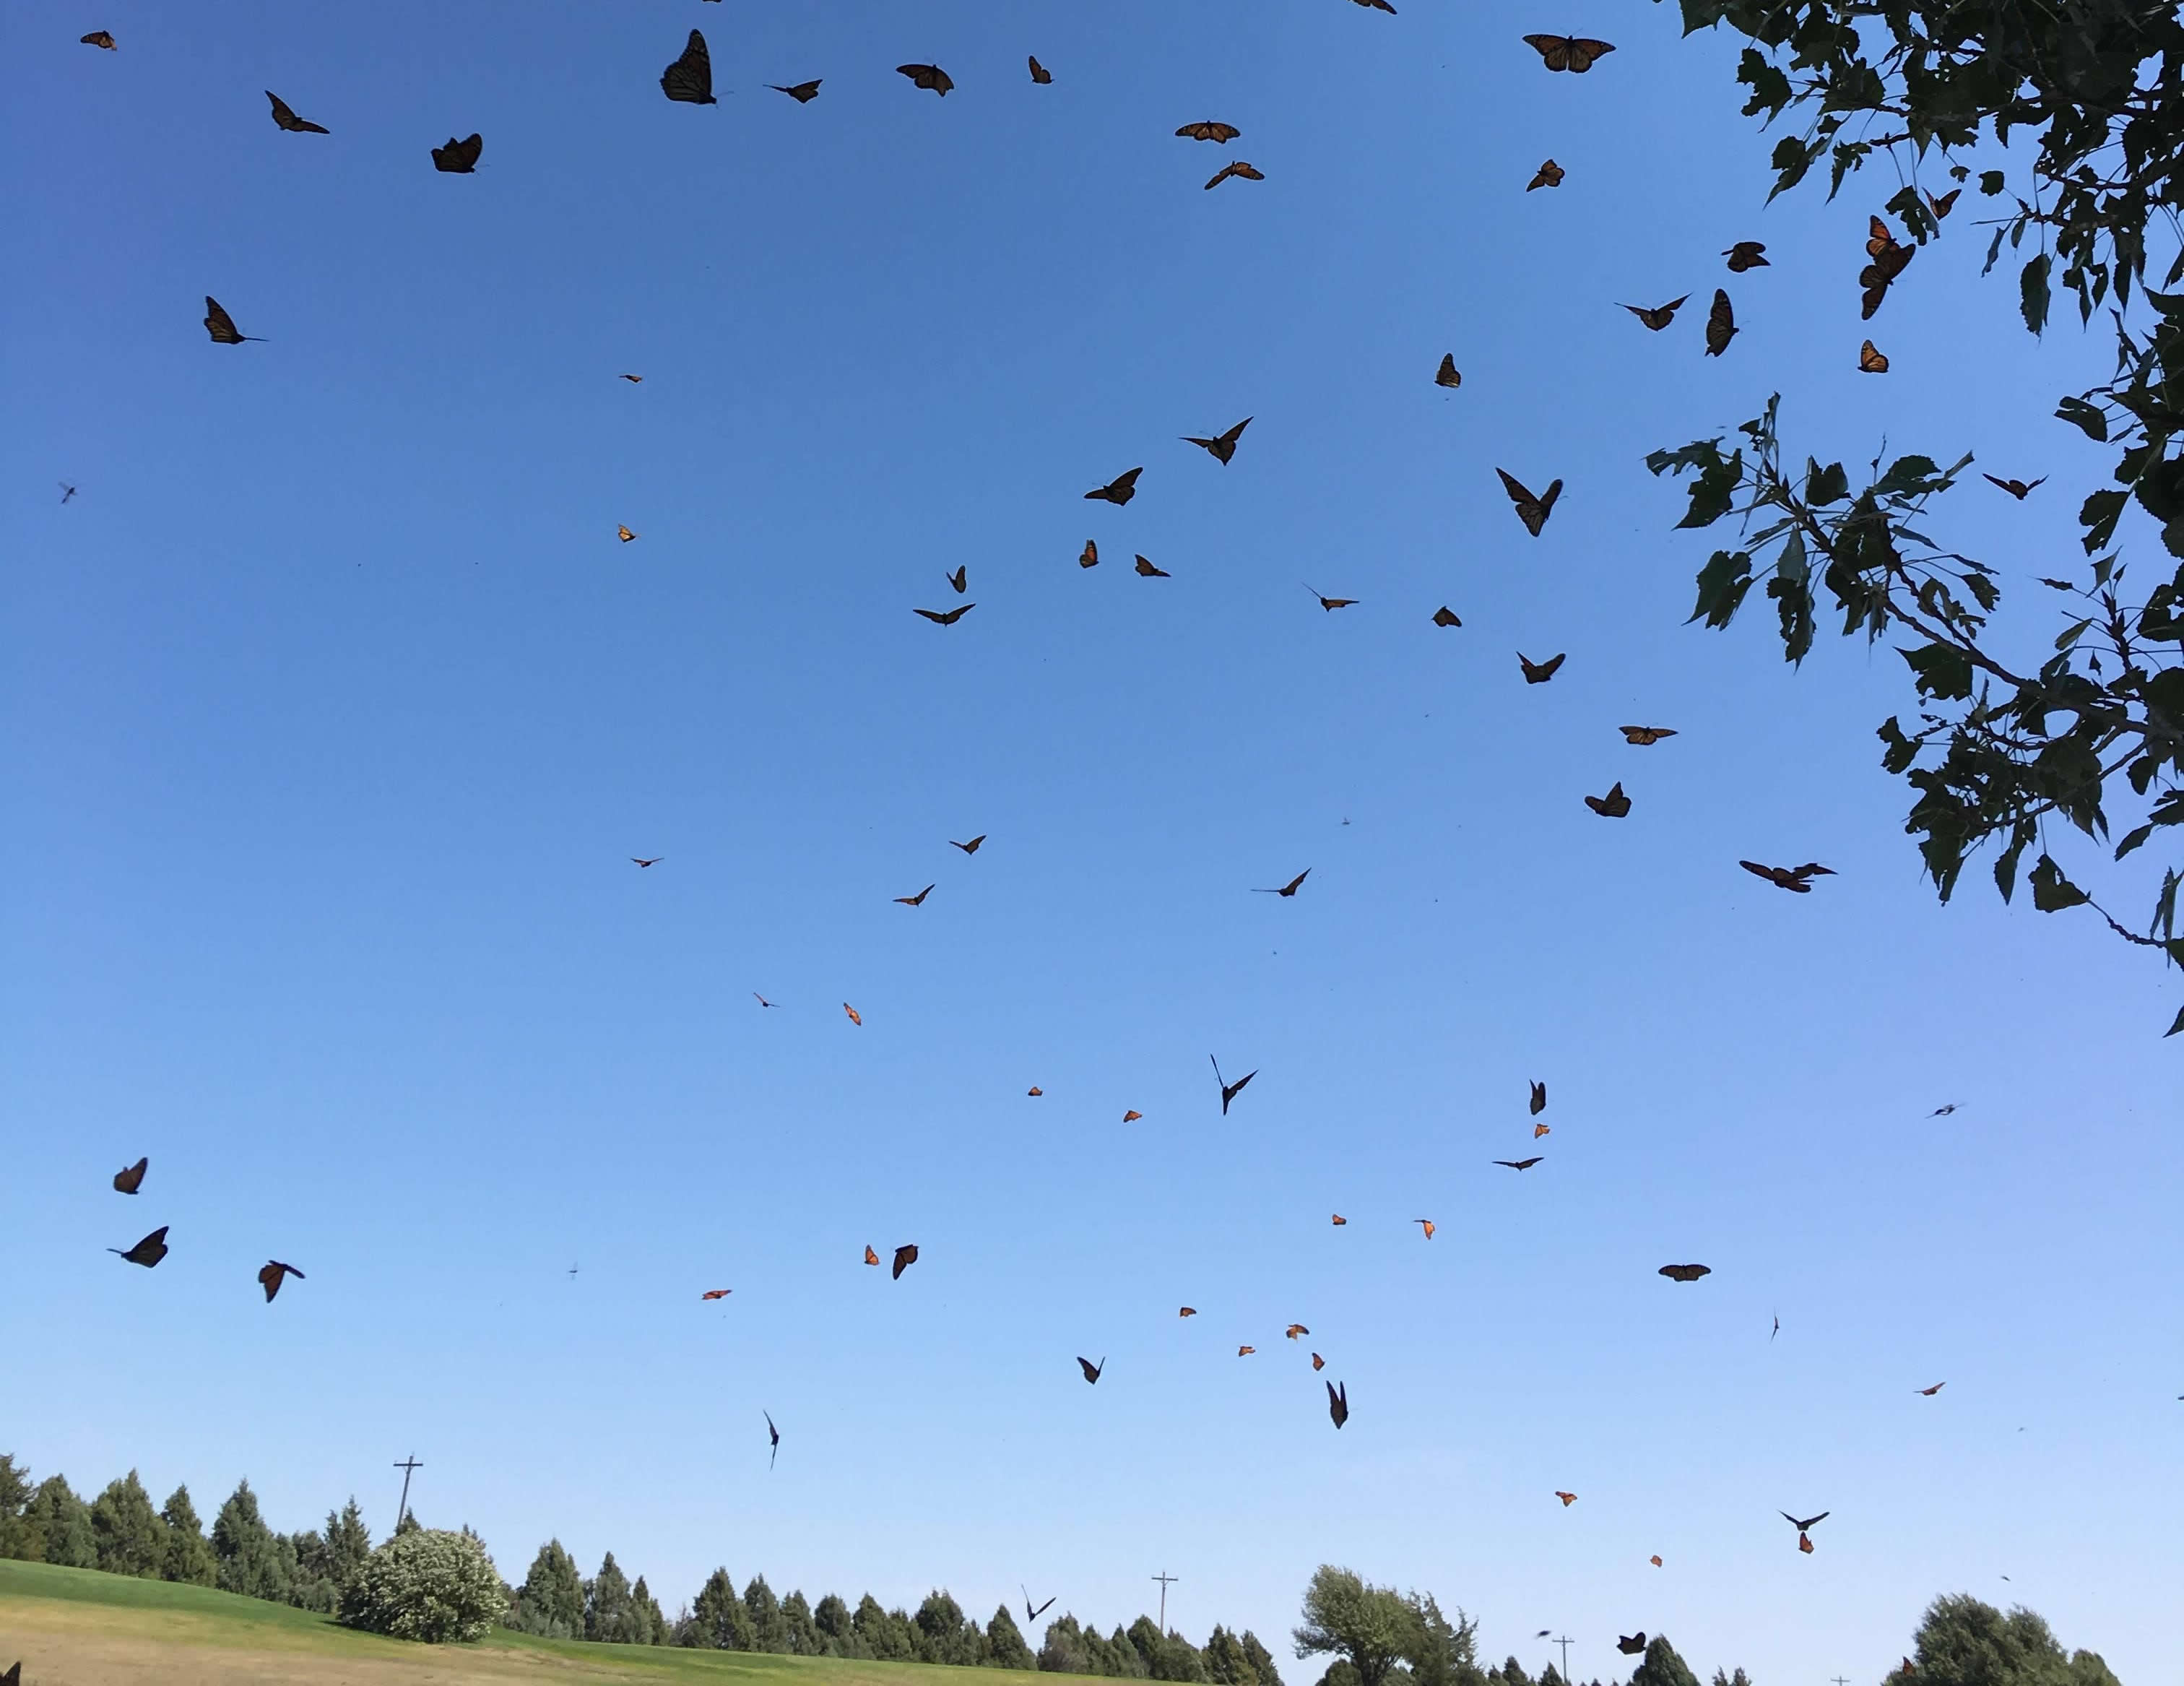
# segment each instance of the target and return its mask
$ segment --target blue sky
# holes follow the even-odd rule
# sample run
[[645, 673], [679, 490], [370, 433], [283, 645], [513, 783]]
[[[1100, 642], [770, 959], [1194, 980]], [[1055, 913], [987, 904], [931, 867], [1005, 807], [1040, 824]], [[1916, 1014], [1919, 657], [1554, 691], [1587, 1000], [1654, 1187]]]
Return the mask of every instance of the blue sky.
[[[1105, 1627], [1150, 1610], [1165, 1568], [1174, 1626], [1251, 1625], [1284, 1661], [1300, 1588], [1324, 1560], [1477, 1613], [1483, 1652], [1618, 1673], [1613, 1636], [1641, 1627], [1769, 1683], [1880, 1674], [1937, 1593], [2025, 1600], [2136, 1683], [2164, 1662], [2179, 1440], [2176, 982], [2083, 920], [1999, 907], [1979, 866], [1937, 907], [1870, 734], [1912, 701], [1897, 657], [1830, 639], [1794, 674], [1763, 620], [1721, 635], [1683, 625], [1705, 549], [1642, 455], [1734, 425], [1780, 389], [1791, 448], [1850, 460], [1910, 448], [2051, 483], [2020, 507], [1977, 481], [1946, 500], [1947, 535], [2018, 582], [2066, 569], [2103, 453], [2046, 415], [2109, 360], [2098, 337], [2026, 338], [1967, 204], [1869, 326], [1857, 321], [1858, 239], [1894, 176], [1775, 202], [1724, 39], [1680, 40], [1668, 7], [1245, 6], [715, 6], [75, 8], [9, 8], [14, 235], [6, 249], [5, 857], [0, 1345], [47, 1377], [14, 1395], [8, 1449], [88, 1492], [129, 1465], [211, 1506], [246, 1473], [278, 1527], [304, 1527], [354, 1491], [383, 1529], [410, 1451], [426, 1521], [476, 1526], [513, 1581], [548, 1534], [644, 1573], [671, 1611], [710, 1569], [908, 1604], [941, 1584], [982, 1618], [1022, 1583]], [[1604, 34], [1619, 50], [1586, 77], [1547, 75], [1518, 36], [1536, 28]], [[720, 104], [669, 105], [656, 80], [694, 24], [709, 34]], [[1568, 488], [1540, 539], [1513, 520], [1494, 468]], [[2000, 623], [2013, 648], [2045, 650], [2054, 611], [2028, 586]], [[1807, 898], [1741, 874], [1739, 857], [1836, 868]], [[1531, 1079], [1550, 1084], [1545, 1163], [1518, 1178], [1489, 1162], [1530, 1152]], [[960, 563], [978, 608], [952, 628], [916, 619]], [[100, 1253], [164, 1222], [174, 1253], [149, 1276]], [[1720, 360], [1698, 355], [1716, 284], [1744, 330]], [[198, 323], [208, 292], [265, 344], [212, 346]], [[479, 130], [476, 174], [436, 175], [427, 149]], [[1179, 442], [1253, 416], [1232, 466]], [[309, 1273], [266, 1308], [251, 1276], [271, 1255]], [[1261, 1075], [1222, 1118], [1206, 1056]], [[1692, 294], [1659, 336], [1615, 308]], [[923, 1256], [900, 1282], [858, 1260], [908, 1240]], [[1717, 253], [1760, 237], [1774, 266], [1733, 278]], [[1834, 1513], [1800, 1557], [1777, 1510]], [[1621, 779], [1635, 809], [1618, 824], [1580, 803]], [[1172, 137], [1200, 117], [1243, 129], [1228, 149]], [[948, 69], [944, 101], [893, 73], [906, 59]], [[333, 133], [277, 131], [264, 88]], [[1352, 1400], [1338, 1436], [1306, 1348]], [[1569, 658], [1552, 684], [1524, 686], [1517, 653]], [[1143, 464], [1127, 509], [1080, 494]], [[1852, 370], [1868, 332], [1896, 361], [1878, 381]], [[153, 1168], [133, 1201], [107, 1180], [141, 1153]], [[1201, 187], [1239, 155], [1268, 179]], [[809, 107], [765, 89], [821, 75]]]

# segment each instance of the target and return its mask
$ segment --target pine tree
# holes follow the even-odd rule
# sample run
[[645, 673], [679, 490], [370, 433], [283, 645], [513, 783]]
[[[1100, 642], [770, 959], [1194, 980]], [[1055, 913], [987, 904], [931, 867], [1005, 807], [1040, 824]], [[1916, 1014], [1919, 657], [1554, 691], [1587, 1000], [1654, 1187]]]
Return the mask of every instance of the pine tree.
[[824, 1642], [814, 1623], [811, 1609], [800, 1589], [793, 1591], [782, 1603], [782, 1617], [790, 1653], [796, 1655], [814, 1656], [822, 1655], [825, 1650]]
[[178, 1487], [160, 1511], [166, 1529], [159, 1577], [164, 1581], [210, 1587], [216, 1583], [217, 1565], [186, 1485]]
[[914, 1631], [905, 1614], [900, 1610], [886, 1611], [869, 1593], [863, 1595], [853, 1617], [853, 1627], [872, 1658], [882, 1661], [909, 1661], [916, 1655]]
[[1072, 1613], [1049, 1622], [1037, 1658], [1037, 1666], [1043, 1672], [1089, 1675], [1095, 1672], [1082, 1627]]
[[1245, 1659], [1256, 1674], [1260, 1686], [1283, 1686], [1281, 1677], [1273, 1657], [1252, 1630], [1245, 1629], [1239, 1641]]
[[1257, 1686], [1257, 1674], [1234, 1635], [1217, 1623], [1212, 1632], [1201, 1655], [1206, 1678], [1218, 1686]]
[[541, 1546], [517, 1594], [512, 1625], [523, 1632], [546, 1638], [582, 1639], [585, 1633], [584, 1588], [576, 1564], [557, 1538]]
[[640, 1575], [632, 1588], [631, 1597], [631, 1630], [630, 1643], [648, 1645], [665, 1644], [667, 1638], [667, 1626], [659, 1605], [649, 1591], [644, 1577]]
[[33, 1540], [32, 1529], [22, 1514], [33, 1493], [27, 1470], [18, 1466], [10, 1454], [0, 1454], [0, 1559], [37, 1559], [42, 1557], [42, 1538]]
[[985, 1627], [987, 1666], [1029, 1671], [1036, 1666], [1035, 1660], [1006, 1602], [999, 1606]]
[[133, 1468], [125, 1476], [109, 1483], [90, 1507], [90, 1523], [95, 1544], [97, 1566], [104, 1572], [148, 1579], [157, 1579], [164, 1553], [164, 1527]]
[[1752, 1686], [1745, 1672], [1741, 1666], [1736, 1669], [1732, 1677], [1725, 1669], [1718, 1667], [1712, 1686]]
[[631, 1588], [627, 1577], [610, 1551], [605, 1554], [597, 1575], [585, 1583], [582, 1637], [590, 1641], [600, 1643], [627, 1643], [631, 1614]]
[[285, 1602], [289, 1590], [289, 1557], [263, 1520], [254, 1495], [245, 1478], [217, 1513], [210, 1537], [217, 1564], [216, 1583], [222, 1590], [275, 1602]]
[[866, 1655], [856, 1635], [850, 1607], [839, 1596], [831, 1594], [823, 1596], [814, 1611], [814, 1625], [826, 1643], [827, 1655], [851, 1660]]
[[353, 1584], [370, 1555], [372, 1546], [370, 1532], [353, 1494], [339, 1513], [329, 1512], [324, 1532], [326, 1572], [338, 1594]]
[[752, 1650], [785, 1655], [789, 1650], [788, 1632], [778, 1600], [762, 1575], [755, 1576], [744, 1589], [743, 1600], [749, 1615], [753, 1633]]
[[933, 1589], [922, 1603], [913, 1619], [917, 1660], [929, 1663], [978, 1666], [983, 1649], [983, 1633], [967, 1620], [959, 1605], [945, 1590]]
[[1696, 1676], [1663, 1635], [1653, 1636], [1630, 1679], [1630, 1686], [1701, 1686]]
[[41, 1542], [43, 1561], [63, 1566], [95, 1568], [98, 1551], [87, 1508], [60, 1475], [54, 1475], [39, 1484], [25, 1509], [25, 1519]]
[[1533, 1686], [1529, 1678], [1518, 1659], [1511, 1655], [1496, 1672], [1502, 1686]]
[[717, 1567], [704, 1583], [693, 1605], [690, 1624], [677, 1641], [697, 1648], [750, 1650], [753, 1634], [749, 1615], [725, 1567]]
[[291, 1572], [287, 1601], [293, 1606], [315, 1612], [333, 1614], [339, 1607], [338, 1592], [334, 1581], [326, 1543], [316, 1529], [277, 1537]]

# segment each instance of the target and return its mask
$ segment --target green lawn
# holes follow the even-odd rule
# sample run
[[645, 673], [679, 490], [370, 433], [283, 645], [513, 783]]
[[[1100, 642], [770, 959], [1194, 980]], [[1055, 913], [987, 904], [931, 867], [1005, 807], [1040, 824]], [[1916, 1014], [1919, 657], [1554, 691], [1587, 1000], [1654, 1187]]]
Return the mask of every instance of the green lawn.
[[766, 1682], [777, 1686], [1030, 1686], [1041, 1678], [1030, 1673], [549, 1641], [502, 1632], [471, 1646], [426, 1647], [353, 1632], [320, 1616], [208, 1589], [0, 1559], [0, 1669], [21, 1656], [25, 1686], [121, 1686], [138, 1679], [169, 1686], [465, 1686], [468, 1683], [577, 1686], [577, 1683]]

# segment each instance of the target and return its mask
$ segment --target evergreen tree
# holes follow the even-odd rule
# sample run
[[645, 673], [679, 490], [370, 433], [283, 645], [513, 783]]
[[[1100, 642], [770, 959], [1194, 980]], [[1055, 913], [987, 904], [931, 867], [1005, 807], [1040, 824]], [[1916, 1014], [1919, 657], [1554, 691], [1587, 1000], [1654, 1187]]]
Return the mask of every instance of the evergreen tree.
[[1073, 1615], [1067, 1614], [1049, 1622], [1037, 1658], [1037, 1666], [1041, 1671], [1075, 1674], [1090, 1674], [1095, 1672], [1083, 1630]]
[[1474, 1686], [1482, 1679], [1475, 1661], [1476, 1622], [1459, 1608], [1455, 1623], [1449, 1622], [1432, 1594], [1412, 1593], [1407, 1600], [1413, 1615], [1412, 1630], [1401, 1653], [1409, 1664], [1416, 1686]]
[[916, 1655], [912, 1629], [906, 1616], [900, 1611], [886, 1611], [869, 1593], [863, 1596], [853, 1616], [853, 1627], [873, 1659], [882, 1661], [910, 1661]]
[[1539, 1686], [1566, 1686], [1555, 1663], [1550, 1662], [1546, 1667], [1540, 1679]]
[[285, 1559], [292, 1567], [287, 1600], [294, 1607], [320, 1613], [332, 1614], [339, 1609], [339, 1594], [332, 1577], [331, 1561], [326, 1541], [315, 1529], [299, 1533], [279, 1536]]
[[644, 1577], [640, 1575], [631, 1593], [632, 1628], [630, 1643], [649, 1645], [664, 1644], [667, 1639], [667, 1625], [659, 1605], [649, 1591]]
[[33, 1493], [27, 1470], [18, 1466], [10, 1454], [0, 1454], [0, 1559], [36, 1560], [42, 1557], [42, 1538], [33, 1538], [33, 1529], [22, 1514]]
[[217, 1564], [216, 1583], [222, 1590], [275, 1602], [285, 1602], [289, 1590], [289, 1557], [263, 1520], [257, 1501], [245, 1478], [222, 1506], [215, 1518], [211, 1535], [212, 1548]]
[[178, 1487], [170, 1497], [160, 1514], [165, 1530], [159, 1577], [165, 1581], [209, 1587], [215, 1584], [217, 1565], [186, 1485]]
[[789, 1652], [795, 1655], [815, 1656], [825, 1654], [824, 1642], [815, 1624], [811, 1607], [800, 1588], [794, 1591], [782, 1602], [781, 1611]]
[[983, 1635], [975, 1624], [968, 1622], [955, 1599], [944, 1590], [936, 1589], [928, 1594], [912, 1619], [916, 1632], [916, 1654], [919, 1661], [976, 1666], [983, 1650]]
[[631, 1617], [631, 1588], [627, 1577], [610, 1551], [605, 1554], [597, 1575], [584, 1584], [583, 1639], [597, 1643], [627, 1643]]
[[[1105, 1665], [1104, 1672], [1117, 1678], [1143, 1678], [1145, 1672], [1135, 1646], [1123, 1627], [1118, 1624], [1109, 1637], [1095, 1651]], [[1088, 1640], [1095, 1636], [1088, 1631]]]
[[1663, 1635], [1655, 1635], [1651, 1640], [1639, 1664], [1632, 1674], [1630, 1686], [1701, 1686], [1696, 1676]]
[[1745, 1672], [1741, 1666], [1735, 1670], [1733, 1676], [1718, 1666], [1712, 1686], [1752, 1686]]
[[41, 1482], [25, 1509], [25, 1520], [42, 1543], [42, 1561], [64, 1566], [89, 1568], [97, 1566], [97, 1546], [91, 1526], [88, 1509], [59, 1474]]
[[1282, 1679], [1273, 1657], [1253, 1631], [1247, 1629], [1240, 1635], [1240, 1643], [1245, 1659], [1257, 1676], [1259, 1686], [1283, 1686]]
[[855, 1630], [850, 1609], [839, 1596], [831, 1594], [823, 1596], [814, 1611], [814, 1625], [826, 1643], [827, 1655], [845, 1658], [857, 1658], [865, 1655]]
[[702, 1587], [693, 1606], [690, 1630], [692, 1637], [678, 1641], [698, 1648], [746, 1650], [752, 1650], [754, 1635], [748, 1611], [724, 1566], [714, 1570]]
[[773, 1654], [786, 1654], [789, 1649], [788, 1632], [778, 1600], [762, 1575], [755, 1576], [744, 1590], [744, 1602], [749, 1614], [753, 1633], [752, 1650]]
[[584, 1588], [576, 1564], [557, 1538], [540, 1547], [515, 1600], [515, 1611], [510, 1625], [525, 1633], [547, 1638], [578, 1639], [584, 1637]]
[[1212, 1632], [1201, 1655], [1206, 1678], [1217, 1686], [1258, 1686], [1257, 1674], [1234, 1635], [1217, 1623]]
[[1006, 1601], [1002, 1603], [985, 1627], [985, 1660], [988, 1666], [1008, 1669], [1031, 1670], [1038, 1665]]
[[339, 1513], [329, 1512], [324, 1532], [326, 1572], [338, 1594], [354, 1583], [370, 1557], [372, 1548], [370, 1532], [353, 1494]]
[[1904, 1686], [2114, 1686], [2114, 1677], [2099, 1655], [2082, 1650], [2067, 1655], [2043, 1618], [2025, 1607], [2014, 1607], [2006, 1615], [1969, 1594], [1939, 1597], [1927, 1609], [1915, 1638], [1914, 1664], [1911, 1676], [1892, 1675]]
[[1495, 1677], [1502, 1686], [1533, 1686], [1529, 1676], [1519, 1661], [1511, 1655], [1496, 1672]]
[[91, 1505], [90, 1521], [95, 1544], [98, 1567], [107, 1573], [156, 1580], [164, 1555], [164, 1527], [133, 1468], [125, 1476], [111, 1482]]

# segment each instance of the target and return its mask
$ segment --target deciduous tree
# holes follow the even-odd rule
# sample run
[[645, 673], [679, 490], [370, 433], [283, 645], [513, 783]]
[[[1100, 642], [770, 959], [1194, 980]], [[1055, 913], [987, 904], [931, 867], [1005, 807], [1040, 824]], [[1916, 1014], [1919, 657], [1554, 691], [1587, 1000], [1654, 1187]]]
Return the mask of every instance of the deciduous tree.
[[2115, 1678], [2098, 1654], [2081, 1650], [2067, 1655], [2043, 1618], [2021, 1605], [2005, 1613], [1967, 1594], [1940, 1596], [1927, 1608], [1915, 1638], [1912, 1673], [1892, 1672], [1888, 1679], [1903, 1686], [2116, 1686]]
[[1382, 1686], [1396, 1666], [1418, 1642], [1418, 1614], [1412, 1603], [1391, 1588], [1370, 1586], [1351, 1570], [1323, 1564], [1315, 1572], [1305, 1592], [1302, 1624], [1293, 1632], [1296, 1654], [1300, 1659], [1314, 1655], [1333, 1655], [1348, 1661], [1357, 1672], [1357, 1686]]

